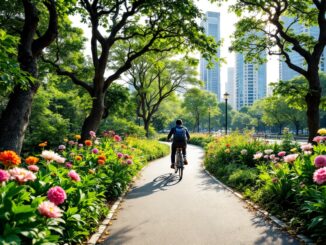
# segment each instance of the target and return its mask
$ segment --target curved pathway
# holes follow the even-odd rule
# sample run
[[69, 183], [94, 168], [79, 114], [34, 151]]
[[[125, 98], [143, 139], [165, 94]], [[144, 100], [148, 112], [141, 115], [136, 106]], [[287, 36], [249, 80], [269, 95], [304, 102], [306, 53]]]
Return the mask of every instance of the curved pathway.
[[204, 152], [201, 148], [188, 145], [188, 159], [189, 163], [184, 172], [184, 177], [180, 183], [177, 177], [171, 172], [169, 156], [155, 161], [143, 170], [142, 175], [136, 182], [134, 186], [126, 196], [121, 209], [109, 230], [110, 234], [103, 244], [152, 245], [204, 245], [209, 244], [220, 245], [228, 244], [232, 245], [249, 244], [299, 244], [299, 242], [279, 230], [273, 225], [267, 222], [252, 211], [248, 210], [245, 203], [223, 188], [204, 171], [201, 166]]

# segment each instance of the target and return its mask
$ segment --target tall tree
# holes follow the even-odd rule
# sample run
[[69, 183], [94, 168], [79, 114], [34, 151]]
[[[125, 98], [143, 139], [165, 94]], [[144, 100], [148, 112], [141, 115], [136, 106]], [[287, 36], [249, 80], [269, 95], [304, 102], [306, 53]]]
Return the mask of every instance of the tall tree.
[[263, 109], [262, 121], [267, 125], [270, 126], [277, 126], [279, 130], [279, 134], [282, 134], [282, 130], [285, 125], [289, 122], [287, 115], [286, 116], [288, 107], [286, 103], [285, 103], [283, 99], [277, 96], [271, 96], [273, 97], [268, 97], [263, 99], [258, 102], [260, 102]]
[[196, 88], [191, 88], [185, 93], [183, 106], [186, 110], [188, 112], [192, 115], [195, 120], [195, 126], [198, 133], [200, 130], [200, 123], [203, 116], [208, 114], [208, 108], [211, 108], [211, 115], [214, 116], [220, 113], [217, 107], [217, 99], [216, 95], [210, 92]]
[[[236, 0], [236, 4], [231, 7], [241, 18], [237, 24], [232, 47], [235, 51], [244, 53], [248, 61], [257, 60], [264, 63], [261, 54], [267, 50], [270, 55], [277, 55], [282, 56], [288, 67], [302, 75], [307, 79], [309, 87], [305, 92], [305, 101], [307, 105], [307, 122], [309, 130], [309, 142], [316, 135], [319, 128], [319, 107], [321, 96], [321, 90], [320, 79], [318, 74], [320, 61], [326, 42], [326, 0], [314, 0], [310, 1], [306, 0], [299, 1], [295, 0], [268, 0], [264, 1], [258, 0]], [[297, 33], [294, 29], [296, 22], [307, 27], [315, 26], [320, 30], [317, 39], [308, 33]], [[290, 56], [290, 52], [294, 52], [303, 58], [306, 64], [305, 66], [299, 66]], [[282, 18], [289, 17], [293, 20], [290, 25], [286, 25]]]
[[172, 60], [163, 53], [159, 55], [152, 53], [143, 56], [134, 61], [132, 66], [127, 73], [130, 77], [129, 83], [135, 90], [137, 105], [137, 116], [142, 118], [147, 137], [149, 136], [149, 127], [154, 114], [157, 112], [162, 102], [166, 100], [170, 96], [177, 90], [185, 90], [186, 86], [199, 84], [199, 80], [196, 79], [197, 72], [196, 71], [196, 63], [191, 59]]
[[[139, 0], [95, 1], [81, 0], [78, 10], [85, 22], [89, 21], [89, 24], [92, 30], [91, 39], [92, 64], [93, 68], [92, 75], [92, 79], [88, 80], [80, 78], [77, 74], [77, 70], [73, 66], [70, 70], [61, 68], [57, 63], [51, 62], [56, 66], [58, 74], [69, 76], [73, 82], [87, 90], [91, 97], [93, 103], [89, 116], [85, 119], [82, 129], [82, 140], [88, 138], [90, 130], [96, 131], [102, 119], [105, 107], [104, 103], [105, 93], [112, 83], [119, 78], [121, 74], [130, 69], [132, 65], [132, 61], [148, 52], [158, 52], [174, 50], [188, 50], [199, 49], [207, 59], [216, 52], [216, 44], [213, 39], [205, 36], [202, 29], [197, 24], [196, 19], [202, 17], [199, 11], [192, 1], [158, 0]], [[127, 46], [127, 53], [123, 62], [116, 69], [107, 71], [108, 62], [111, 66], [115, 61], [113, 49], [122, 43]], [[142, 43], [134, 40], [142, 39]]]
[[[18, 61], [21, 69], [29, 74], [34, 78], [38, 77], [37, 61], [43, 50], [51, 44], [55, 39], [57, 35], [58, 23], [57, 5], [55, 0], [45, 0], [40, 3], [30, 0], [22, 0], [21, 3], [9, 3], [9, 1], [2, 2], [1, 6], [6, 8], [1, 9], [2, 15], [1, 22], [6, 21], [12, 17], [20, 22], [21, 30], [18, 30], [20, 37], [18, 48]], [[39, 82], [28, 79], [29, 84], [28, 88], [22, 88], [20, 84], [17, 84], [10, 95], [6, 108], [2, 112], [0, 120], [0, 149], [10, 149], [20, 153], [24, 136], [30, 118], [32, 102], [34, 96], [40, 84]], [[48, 15], [43, 16], [47, 22], [47, 27], [44, 32], [40, 26], [41, 13], [40, 8]], [[17, 9], [10, 10], [10, 6]], [[22, 14], [19, 12], [22, 7]], [[24, 15], [21, 21], [21, 15]], [[18, 26], [12, 26], [13, 29]]]

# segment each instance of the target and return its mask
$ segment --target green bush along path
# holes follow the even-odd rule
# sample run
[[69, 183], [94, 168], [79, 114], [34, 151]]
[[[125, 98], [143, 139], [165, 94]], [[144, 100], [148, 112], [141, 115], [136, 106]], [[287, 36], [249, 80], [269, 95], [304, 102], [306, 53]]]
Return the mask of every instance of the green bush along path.
[[274, 225], [266, 221], [254, 212], [246, 208], [246, 204], [229, 192], [224, 189], [207, 174], [201, 166], [204, 152], [200, 147], [188, 145], [188, 159], [189, 163], [184, 172], [184, 177], [180, 183], [169, 167], [170, 163], [169, 156], [153, 162], [143, 170], [141, 178], [137, 180], [134, 186], [126, 196], [120, 210], [109, 231], [109, 237], [101, 244], [157, 244], [176, 244], [180, 245], [185, 244], [258, 244], [300, 244], [296, 240], [280, 230]]

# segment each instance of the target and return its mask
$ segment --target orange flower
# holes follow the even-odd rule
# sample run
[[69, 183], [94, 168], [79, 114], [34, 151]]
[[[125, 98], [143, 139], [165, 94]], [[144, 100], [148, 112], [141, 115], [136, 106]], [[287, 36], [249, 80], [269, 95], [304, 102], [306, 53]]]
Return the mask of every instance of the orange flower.
[[81, 161], [82, 159], [82, 157], [78, 155], [75, 157], [76, 162], [77, 161]]
[[39, 162], [39, 158], [31, 156], [27, 157], [25, 160], [26, 164], [30, 165], [34, 165], [38, 163]]
[[43, 147], [43, 148], [47, 146], [47, 141], [44, 142], [39, 144], [39, 147]]
[[79, 135], [75, 135], [75, 137], [74, 135], [75, 139], [79, 140], [80, 138], [81, 140], [81, 136]]
[[105, 160], [99, 159], [98, 160], [98, 164], [100, 165], [104, 165], [105, 164]]
[[19, 156], [13, 151], [7, 150], [9, 151], [6, 151], [0, 152], [0, 162], [1, 162], [6, 166], [19, 165], [21, 162], [21, 160]]
[[99, 157], [98, 155], [98, 160], [102, 160], [105, 161], [106, 160], [106, 156], [104, 155], [100, 155]]
[[92, 146], [92, 141], [90, 140], [85, 140], [85, 142], [84, 142], [86, 146]]

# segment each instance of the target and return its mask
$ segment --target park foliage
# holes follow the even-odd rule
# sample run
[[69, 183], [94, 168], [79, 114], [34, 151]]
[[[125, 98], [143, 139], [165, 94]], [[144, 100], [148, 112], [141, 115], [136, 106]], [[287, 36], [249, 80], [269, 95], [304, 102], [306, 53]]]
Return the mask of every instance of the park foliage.
[[83, 242], [96, 230], [99, 223], [109, 211], [108, 203], [118, 197], [125, 190], [132, 179], [145, 164], [149, 160], [163, 156], [168, 153], [168, 147], [157, 142], [130, 137], [123, 139], [112, 131], [104, 131], [102, 138], [97, 138], [94, 132], [90, 132], [92, 138], [82, 143], [78, 142], [80, 135], [76, 135], [71, 139], [65, 139], [64, 143], [58, 146], [55, 152], [47, 149], [47, 142], [40, 143], [41, 154], [28, 155], [21, 157], [12, 151], [6, 151], [0, 152], [0, 244], [75, 244]]
[[325, 135], [326, 129], [319, 130], [320, 136], [315, 137], [314, 141], [317, 145], [307, 144], [300, 145], [292, 142], [292, 135], [286, 132], [283, 140], [281, 144], [272, 144], [267, 141], [253, 138], [249, 132], [243, 135], [236, 133], [226, 136], [203, 137], [205, 136], [192, 137], [194, 141], [206, 146], [205, 167], [214, 175], [231, 187], [243, 193], [245, 197], [257, 203], [286, 222], [294, 231], [307, 234], [311, 236], [317, 241], [325, 241], [326, 218], [325, 214], [326, 206], [326, 155]]

